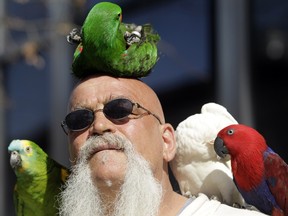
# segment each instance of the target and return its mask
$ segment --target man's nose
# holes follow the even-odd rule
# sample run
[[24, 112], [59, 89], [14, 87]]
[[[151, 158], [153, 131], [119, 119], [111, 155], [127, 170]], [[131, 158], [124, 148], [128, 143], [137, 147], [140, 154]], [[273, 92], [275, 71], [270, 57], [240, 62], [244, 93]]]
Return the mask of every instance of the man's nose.
[[116, 129], [114, 123], [107, 118], [106, 117], [104, 113], [103, 114], [103, 109], [99, 109], [94, 112], [94, 121], [91, 125], [89, 129], [89, 133], [94, 134], [100, 134], [100, 135], [106, 132], [115, 132]]

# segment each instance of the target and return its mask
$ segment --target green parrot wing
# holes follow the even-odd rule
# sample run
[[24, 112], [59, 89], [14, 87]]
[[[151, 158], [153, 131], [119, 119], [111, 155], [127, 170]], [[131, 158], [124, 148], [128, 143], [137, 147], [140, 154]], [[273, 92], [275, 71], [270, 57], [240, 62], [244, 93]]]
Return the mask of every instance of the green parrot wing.
[[21, 216], [24, 215], [23, 211], [24, 207], [24, 205], [23, 207], [24, 203], [19, 196], [17, 189], [17, 185], [16, 183], [14, 189], [13, 193], [13, 197], [15, 212], [17, 216]]
[[[17, 188], [18, 183], [16, 183], [14, 188], [13, 195], [13, 200], [14, 204], [15, 212], [17, 216], [30, 216], [35, 215], [37, 211], [36, 212], [34, 208], [31, 209], [27, 203], [24, 196], [20, 196], [22, 195], [18, 193]], [[41, 214], [39, 215], [41, 216]]]

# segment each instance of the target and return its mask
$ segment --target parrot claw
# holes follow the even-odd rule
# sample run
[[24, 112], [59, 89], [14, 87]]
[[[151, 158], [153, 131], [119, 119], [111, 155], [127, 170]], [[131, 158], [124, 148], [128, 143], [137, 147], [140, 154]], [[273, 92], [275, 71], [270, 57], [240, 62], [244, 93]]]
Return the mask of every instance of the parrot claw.
[[138, 26], [133, 30], [136, 31], [140, 33], [142, 30], [142, 26], [140, 25]]
[[141, 33], [137, 31], [132, 31], [131, 33], [126, 31], [124, 37], [126, 41], [127, 45], [131, 46], [134, 43], [139, 43], [141, 39]]
[[238, 203], [234, 203], [233, 202], [232, 207], [237, 208], [246, 208]]
[[216, 195], [212, 195], [211, 197], [210, 195], [210, 200], [213, 200], [220, 201], [220, 200]]
[[247, 204], [244, 206], [242, 207], [249, 210], [258, 211], [259, 213], [259, 208], [258, 210], [255, 206]]
[[186, 192], [182, 194], [184, 196], [188, 198], [191, 198], [196, 196], [192, 195], [193, 194], [189, 191], [186, 191]]
[[74, 28], [69, 34], [68, 36], [67, 34], [67, 41], [71, 44], [77, 44], [81, 43], [82, 40], [81, 35], [81, 30], [80, 30], [76, 28]]

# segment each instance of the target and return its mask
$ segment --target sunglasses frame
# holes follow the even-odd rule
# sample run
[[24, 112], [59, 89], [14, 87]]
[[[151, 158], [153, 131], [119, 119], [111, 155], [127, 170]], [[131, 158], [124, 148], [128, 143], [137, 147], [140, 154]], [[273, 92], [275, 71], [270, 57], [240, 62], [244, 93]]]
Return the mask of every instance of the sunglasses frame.
[[[124, 98], [119, 98], [110, 101], [104, 105], [104, 108], [93, 111], [93, 110], [83, 108], [78, 110], [86, 110], [91, 112], [92, 114], [93, 112], [93, 120], [90, 124], [83, 128], [74, 130], [71, 129], [67, 126], [66, 121], [67, 116], [74, 111], [71, 112], [66, 115], [65, 119], [61, 122], [61, 126], [65, 134], [68, 135], [68, 131], [73, 131], [75, 132], [84, 130], [88, 128], [92, 125], [95, 120], [95, 112], [97, 112], [102, 111], [107, 119], [111, 120], [112, 121], [120, 121], [126, 118], [128, 118], [129, 115], [133, 114], [133, 107], [135, 107], [143, 110], [147, 113], [138, 114], [140, 115], [136, 118], [140, 118], [145, 115], [150, 115], [154, 116], [159, 122], [161, 126], [163, 124], [158, 116], [147, 109], [139, 104], [140, 103], [132, 102], [131, 100]], [[131, 103], [132, 107], [131, 113], [128, 114], [128, 115], [118, 119], [114, 119], [106, 115], [103, 111], [105, 107], [105, 105], [110, 103], [111, 102], [116, 100], [123, 100], [128, 101]], [[77, 111], [76, 109], [75, 111]]]

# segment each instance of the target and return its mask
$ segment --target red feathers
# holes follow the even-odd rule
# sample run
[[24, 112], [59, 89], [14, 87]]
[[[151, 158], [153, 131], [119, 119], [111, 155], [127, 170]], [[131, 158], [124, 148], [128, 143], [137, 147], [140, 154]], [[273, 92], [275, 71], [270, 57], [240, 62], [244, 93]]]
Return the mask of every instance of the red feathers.
[[288, 215], [288, 166], [283, 159], [270, 148], [267, 145], [264, 137], [253, 128], [239, 124], [234, 124], [226, 127], [219, 132], [215, 141], [214, 147], [216, 152], [219, 156], [223, 157], [228, 153], [231, 157], [232, 169], [234, 180], [239, 190], [246, 202], [254, 206], [265, 213], [275, 216], [278, 215]]
[[269, 183], [269, 188], [271, 192], [274, 196], [276, 200], [277, 203], [280, 207], [285, 213], [285, 215], [288, 215], [288, 167], [287, 165], [278, 154], [274, 153], [269, 153], [265, 159], [265, 174], [266, 178]]

